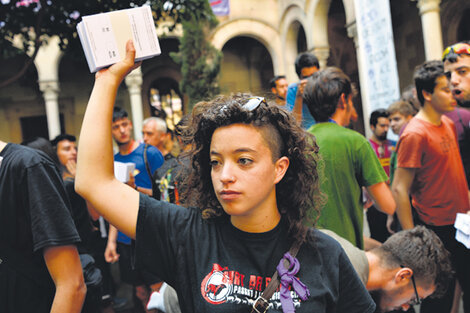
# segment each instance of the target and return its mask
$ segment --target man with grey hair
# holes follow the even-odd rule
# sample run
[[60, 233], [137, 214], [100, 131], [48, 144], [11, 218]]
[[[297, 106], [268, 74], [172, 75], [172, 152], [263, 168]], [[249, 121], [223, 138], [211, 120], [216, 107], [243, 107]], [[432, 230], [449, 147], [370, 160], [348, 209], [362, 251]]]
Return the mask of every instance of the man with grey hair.
[[161, 153], [165, 156], [170, 152], [165, 149], [165, 140], [167, 136], [167, 126], [166, 121], [162, 119], [157, 117], [149, 117], [143, 121], [143, 126], [142, 131], [144, 143], [151, 145], [159, 149]]

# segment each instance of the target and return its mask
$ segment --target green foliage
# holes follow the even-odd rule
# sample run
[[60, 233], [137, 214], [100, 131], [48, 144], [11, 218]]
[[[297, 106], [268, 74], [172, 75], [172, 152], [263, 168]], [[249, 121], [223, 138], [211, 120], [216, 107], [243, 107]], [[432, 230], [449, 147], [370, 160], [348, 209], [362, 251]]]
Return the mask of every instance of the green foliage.
[[[1, 0], [0, 5], [0, 58], [8, 58], [20, 54], [24, 55], [29, 50], [33, 56], [42, 43], [39, 38], [43, 35], [57, 35], [60, 39], [60, 48], [84, 58], [76, 30], [77, 25], [83, 16], [149, 4], [153, 10], [155, 21], [166, 20], [170, 21], [170, 31], [177, 24], [193, 18], [213, 24], [215, 19], [207, 0]], [[18, 49], [11, 44], [15, 35], [21, 35], [21, 39], [23, 48]]]
[[222, 53], [218, 50], [207, 40], [209, 28], [216, 25], [212, 20], [198, 20], [195, 16], [188, 20], [182, 22], [183, 28], [183, 35], [180, 41], [180, 47], [179, 52], [170, 54], [176, 63], [180, 64], [183, 78], [180, 84], [180, 89], [189, 96], [188, 111], [191, 111], [195, 103], [211, 98], [218, 94], [220, 90], [218, 83], [218, 77], [222, 57]]

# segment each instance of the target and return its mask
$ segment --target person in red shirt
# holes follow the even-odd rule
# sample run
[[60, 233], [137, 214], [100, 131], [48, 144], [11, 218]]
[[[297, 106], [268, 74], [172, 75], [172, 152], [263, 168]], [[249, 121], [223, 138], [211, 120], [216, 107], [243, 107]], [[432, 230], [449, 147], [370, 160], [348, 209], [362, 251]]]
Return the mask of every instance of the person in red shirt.
[[[369, 142], [378, 158], [388, 177], [390, 177], [390, 164], [391, 156], [395, 148], [396, 142], [387, 139], [387, 134], [390, 127], [389, 114], [387, 110], [383, 109], [377, 109], [371, 113], [370, 120], [370, 127], [372, 131], [372, 135], [369, 139]], [[383, 243], [391, 234], [387, 228], [387, 214], [380, 212], [373, 204], [367, 208], [367, 218], [370, 231], [372, 238]]]
[[[458, 146], [455, 126], [451, 120], [442, 115], [455, 109], [456, 102], [449, 87], [449, 82], [444, 72], [443, 63], [439, 61], [429, 61], [417, 67], [414, 76], [418, 98], [422, 106], [417, 115], [411, 119], [400, 137], [397, 148], [398, 155], [397, 160], [398, 166], [392, 186], [392, 190], [397, 204], [397, 215], [404, 230], [414, 227], [411, 211], [410, 195], [420, 223], [431, 229], [439, 236], [450, 253], [457, 278], [461, 285], [464, 292], [465, 311], [470, 313], [470, 291], [469, 287], [470, 279], [470, 251], [461, 244], [455, 240], [455, 229], [453, 225], [457, 213], [464, 213], [470, 210], [468, 187]], [[453, 290], [441, 299], [425, 300], [421, 308], [421, 312], [449, 312], [452, 306]]]

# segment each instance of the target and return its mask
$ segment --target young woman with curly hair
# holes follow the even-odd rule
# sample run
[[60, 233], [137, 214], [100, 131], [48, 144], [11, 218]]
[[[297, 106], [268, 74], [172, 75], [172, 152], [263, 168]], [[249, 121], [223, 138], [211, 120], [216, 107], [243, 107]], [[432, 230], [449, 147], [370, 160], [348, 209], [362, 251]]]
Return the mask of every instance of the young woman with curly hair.
[[[334, 240], [313, 229], [304, 226], [306, 219], [315, 220], [321, 203], [316, 165], [318, 148], [313, 137], [304, 132], [289, 113], [278, 107], [267, 104], [263, 98], [240, 94], [228, 97], [220, 96], [211, 101], [198, 103], [185, 130], [185, 139], [192, 143], [191, 158], [191, 173], [186, 182], [186, 202], [190, 207], [186, 208], [153, 199], [138, 192], [114, 179], [110, 128], [113, 103], [118, 87], [125, 75], [135, 68], [133, 44], [128, 42], [126, 59], [98, 73], [83, 124], [80, 140], [76, 189], [85, 198], [107, 219], [120, 230], [136, 240], [135, 248], [137, 265], [153, 272], [176, 289], [182, 312], [249, 312], [277, 269], [281, 278], [281, 285], [268, 302], [270, 312], [374, 312], [375, 305], [358, 278], [344, 252]], [[300, 248], [295, 258], [287, 253], [295, 242]], [[288, 260], [288, 271], [281, 262], [281, 259]]]

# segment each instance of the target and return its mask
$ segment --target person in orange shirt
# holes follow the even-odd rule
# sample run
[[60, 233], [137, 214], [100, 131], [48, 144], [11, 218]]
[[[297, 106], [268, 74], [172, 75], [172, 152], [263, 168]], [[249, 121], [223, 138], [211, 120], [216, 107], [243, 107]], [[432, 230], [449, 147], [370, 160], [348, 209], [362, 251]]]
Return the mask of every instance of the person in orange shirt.
[[[392, 190], [397, 204], [397, 214], [403, 229], [409, 229], [415, 226], [411, 212], [411, 204], [417, 210], [419, 223], [431, 229], [439, 236], [450, 253], [457, 278], [461, 285], [464, 292], [464, 303], [466, 312], [470, 312], [470, 250], [455, 240], [455, 230], [453, 226], [457, 213], [464, 213], [470, 210], [468, 187], [459, 151], [455, 126], [451, 120], [442, 115], [455, 109], [456, 102], [449, 87], [449, 81], [444, 72], [443, 62], [439, 61], [429, 61], [417, 67], [414, 76], [418, 98], [422, 106], [420, 110], [415, 117], [411, 119], [400, 137], [397, 148], [397, 168], [392, 186]], [[453, 289], [443, 299], [425, 300], [421, 308], [421, 312], [449, 312], [452, 305]], [[412, 204], [408, 197], [412, 196]]]

